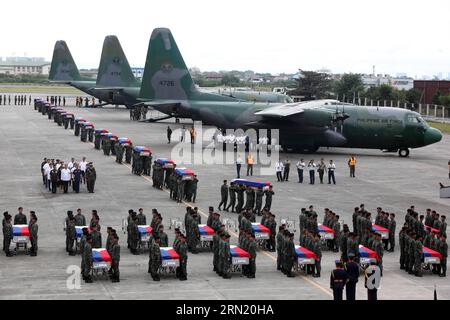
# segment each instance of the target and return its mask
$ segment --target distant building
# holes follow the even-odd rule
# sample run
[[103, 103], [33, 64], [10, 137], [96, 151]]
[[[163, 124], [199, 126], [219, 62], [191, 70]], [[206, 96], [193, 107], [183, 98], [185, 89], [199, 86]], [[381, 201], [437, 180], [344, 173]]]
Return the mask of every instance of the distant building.
[[212, 80], [221, 81], [223, 77], [223, 75], [217, 72], [204, 72], [203, 75], [204, 76], [206, 80]]
[[136, 79], [141, 80], [143, 76], [144, 70], [144, 68], [140, 67], [133, 67], [131, 68], [133, 75], [134, 75]]
[[365, 88], [367, 89], [377, 87], [384, 84], [390, 84], [390, 78], [386, 75], [379, 74], [375, 76], [373, 75], [363, 75], [362, 74], [361, 79]]
[[50, 62], [46, 62], [44, 58], [36, 57], [7, 57], [6, 60], [0, 59], [0, 74], [13, 75], [21, 75], [25, 74], [30, 75], [48, 75], [50, 68], [51, 64]]
[[425, 104], [432, 104], [432, 99], [435, 94], [439, 91], [444, 95], [450, 95], [450, 81], [432, 80], [414, 80], [414, 88], [422, 93], [421, 97], [419, 102]]
[[413, 88], [414, 86], [414, 79], [410, 78], [402, 77], [398, 78], [392, 78], [391, 81], [391, 86], [399, 90], [409, 90]]

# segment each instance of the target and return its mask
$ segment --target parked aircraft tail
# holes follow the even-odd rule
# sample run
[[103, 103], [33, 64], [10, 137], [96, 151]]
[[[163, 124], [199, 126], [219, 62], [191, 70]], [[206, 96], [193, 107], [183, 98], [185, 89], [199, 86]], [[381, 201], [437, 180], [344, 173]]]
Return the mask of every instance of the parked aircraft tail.
[[49, 81], [76, 81], [83, 80], [74, 61], [69, 49], [65, 41], [60, 40], [55, 43], [52, 60], [49, 76]]
[[193, 80], [179, 50], [170, 30], [166, 28], [158, 28], [153, 30], [152, 34], [150, 38], [146, 61], [140, 93], [140, 97], [144, 99], [159, 99], [186, 100], [192, 98], [193, 94], [197, 92]]
[[131, 87], [140, 85], [133, 74], [130, 66], [117, 37], [113, 35], [105, 36], [97, 79], [97, 86], [118, 87]]

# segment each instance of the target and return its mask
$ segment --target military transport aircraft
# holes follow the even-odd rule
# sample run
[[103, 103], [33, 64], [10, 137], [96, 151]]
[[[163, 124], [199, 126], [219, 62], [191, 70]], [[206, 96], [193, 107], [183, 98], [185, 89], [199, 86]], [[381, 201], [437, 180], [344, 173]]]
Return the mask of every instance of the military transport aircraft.
[[136, 99], [139, 93], [140, 83], [134, 76], [119, 41], [116, 36], [105, 36], [97, 78], [97, 80], [90, 78], [85, 78], [81, 77], [70, 51], [65, 41], [57, 41], [55, 44], [50, 72], [49, 77], [49, 81], [53, 82], [66, 83], [77, 88], [82, 91], [99, 99], [107, 104], [112, 104], [123, 105], [130, 107], [138, 102]]
[[409, 156], [409, 148], [422, 147], [439, 141], [443, 138], [440, 131], [429, 126], [418, 113], [404, 109], [385, 107], [364, 107], [343, 103], [333, 100], [320, 100], [296, 103], [274, 104], [237, 101], [233, 98], [199, 91], [195, 85], [170, 30], [165, 28], [156, 28], [150, 38], [140, 95], [140, 101], [170, 116], [200, 120], [205, 124], [229, 129], [248, 128], [279, 129], [281, 146], [285, 149], [315, 151], [320, 147], [339, 147], [379, 149], [392, 152], [398, 152], [401, 157]]
[[[81, 77], [75, 62], [65, 41], [57, 41], [55, 44], [49, 78], [51, 82], [65, 83], [75, 87], [84, 92], [95, 97], [100, 100], [106, 102], [102, 104], [125, 105], [128, 109], [139, 103], [138, 99], [141, 85], [140, 81], [135, 78], [121, 45], [117, 37], [113, 35], [105, 36], [96, 82], [93, 78], [85, 78]], [[286, 95], [268, 92], [264, 93], [253, 91], [231, 93], [235, 100], [241, 100], [265, 102], [274, 102], [289, 101], [291, 98]]]

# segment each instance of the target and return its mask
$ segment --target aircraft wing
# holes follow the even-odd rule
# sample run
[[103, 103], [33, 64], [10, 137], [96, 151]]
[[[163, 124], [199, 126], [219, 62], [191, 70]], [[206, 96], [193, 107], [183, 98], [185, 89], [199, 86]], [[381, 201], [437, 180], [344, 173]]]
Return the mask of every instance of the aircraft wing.
[[285, 104], [273, 106], [257, 112], [254, 114], [257, 115], [262, 116], [266, 118], [281, 118], [290, 117], [290, 116], [302, 114], [304, 111], [303, 103], [298, 103], [294, 104], [290, 103], [292, 104]]

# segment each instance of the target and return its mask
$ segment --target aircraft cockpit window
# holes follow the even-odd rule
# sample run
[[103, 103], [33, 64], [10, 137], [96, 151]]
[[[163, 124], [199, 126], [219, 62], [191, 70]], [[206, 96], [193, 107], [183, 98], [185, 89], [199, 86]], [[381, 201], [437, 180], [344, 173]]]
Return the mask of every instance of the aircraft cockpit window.
[[419, 119], [417, 119], [419, 118], [413, 115], [409, 115], [407, 118], [407, 122], [410, 123], [420, 123]]

